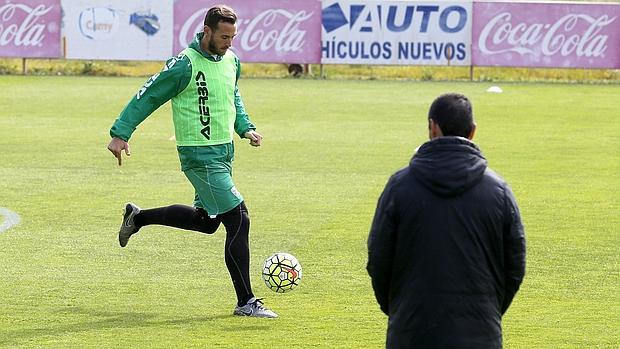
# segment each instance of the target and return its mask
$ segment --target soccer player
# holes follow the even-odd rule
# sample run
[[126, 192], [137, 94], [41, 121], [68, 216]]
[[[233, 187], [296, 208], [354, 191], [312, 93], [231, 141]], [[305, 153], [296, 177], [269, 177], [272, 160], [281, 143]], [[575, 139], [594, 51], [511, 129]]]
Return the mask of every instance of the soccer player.
[[407, 167], [394, 174], [387, 184], [378, 202], [368, 241], [369, 254], [367, 268], [380, 309], [388, 316], [387, 348], [502, 348], [501, 318], [509, 307], [524, 277], [526, 249], [524, 231], [516, 201], [508, 184], [487, 166], [487, 162], [476, 145], [471, 140], [476, 129], [470, 101], [462, 94], [447, 94], [439, 97], [432, 103], [428, 116], [429, 141], [421, 146]]
[[234, 157], [233, 136], [236, 132], [240, 137], [249, 139], [252, 146], [259, 147], [262, 142], [262, 137], [250, 121], [241, 98], [237, 84], [240, 74], [240, 63], [238, 57], [229, 49], [236, 34], [236, 15], [232, 9], [222, 4], [209, 9], [204, 19], [204, 31], [196, 35], [192, 43], [177, 56], [168, 60], [162, 71], [149, 79], [124, 109], [111, 128], [108, 148], [118, 160], [118, 165], [122, 165], [122, 151], [130, 155], [129, 139], [137, 126], [166, 101], [171, 100], [177, 147], [182, 170], [195, 190], [194, 206], [176, 205], [150, 209], [141, 209], [130, 202], [126, 205], [118, 241], [122, 247], [126, 246], [130, 237], [145, 226], [156, 224], [213, 234], [222, 222], [226, 229], [225, 262], [232, 279], [237, 298], [233, 315], [274, 318], [278, 315], [267, 308], [253, 294], [250, 281], [249, 268], [250, 256], [248, 239], [250, 223], [249, 215], [243, 197], [232, 182], [232, 162]]

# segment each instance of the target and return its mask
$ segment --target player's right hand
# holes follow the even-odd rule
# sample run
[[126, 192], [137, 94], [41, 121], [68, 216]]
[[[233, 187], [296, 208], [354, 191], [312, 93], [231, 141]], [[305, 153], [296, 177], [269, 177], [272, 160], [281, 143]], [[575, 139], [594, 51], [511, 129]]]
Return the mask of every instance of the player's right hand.
[[118, 159], [118, 165], [121, 166], [122, 162], [122, 152], [124, 149], [126, 156], [131, 156], [130, 149], [129, 143], [119, 138], [113, 137], [108, 146], [108, 150]]

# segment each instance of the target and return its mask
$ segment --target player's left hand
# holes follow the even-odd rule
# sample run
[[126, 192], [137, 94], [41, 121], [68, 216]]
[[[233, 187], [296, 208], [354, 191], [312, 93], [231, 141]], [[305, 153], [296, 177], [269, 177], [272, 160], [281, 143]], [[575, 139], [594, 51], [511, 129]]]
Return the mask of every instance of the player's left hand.
[[263, 136], [257, 132], [253, 130], [250, 130], [244, 134], [244, 137], [250, 139], [250, 145], [255, 146], [253, 147], [258, 147], [261, 145]]

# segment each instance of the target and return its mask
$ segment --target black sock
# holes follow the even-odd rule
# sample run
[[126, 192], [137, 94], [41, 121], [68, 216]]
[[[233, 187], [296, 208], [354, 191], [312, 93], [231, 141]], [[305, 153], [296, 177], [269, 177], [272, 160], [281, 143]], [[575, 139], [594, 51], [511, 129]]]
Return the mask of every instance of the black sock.
[[243, 202], [230, 211], [218, 216], [225, 227], [227, 232], [225, 247], [225, 261], [233, 282], [239, 307], [243, 305], [254, 296], [251, 289], [249, 270], [250, 259], [249, 242], [249, 233], [250, 221], [247, 208]]
[[219, 226], [220, 222], [219, 217], [212, 219], [208, 215], [203, 209], [182, 205], [171, 205], [171, 206], [142, 210], [139, 214], [134, 217], [134, 223], [139, 227], [155, 224], [173, 227], [210, 234], [214, 233]]

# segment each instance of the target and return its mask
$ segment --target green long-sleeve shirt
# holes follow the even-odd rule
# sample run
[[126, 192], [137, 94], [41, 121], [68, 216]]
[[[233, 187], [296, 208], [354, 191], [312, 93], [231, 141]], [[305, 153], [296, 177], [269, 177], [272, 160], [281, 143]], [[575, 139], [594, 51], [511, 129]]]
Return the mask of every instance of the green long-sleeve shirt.
[[[114, 123], [110, 130], [110, 136], [128, 141], [138, 125], [163, 104], [176, 96], [184, 90], [190, 82], [192, 77], [191, 60], [186, 56], [181, 54], [168, 60], [161, 72], [154, 75], [150, 78], [126, 106]], [[236, 133], [243, 138], [245, 133], [256, 128], [250, 121], [239, 92], [237, 83], [240, 76], [240, 63], [237, 57], [235, 61], [237, 67], [234, 96], [236, 115], [234, 127]], [[202, 50], [200, 46], [200, 41], [204, 34], [198, 33], [189, 47], [197, 51], [206, 59], [216, 62], [222, 58], [218, 56], [214, 57]]]

